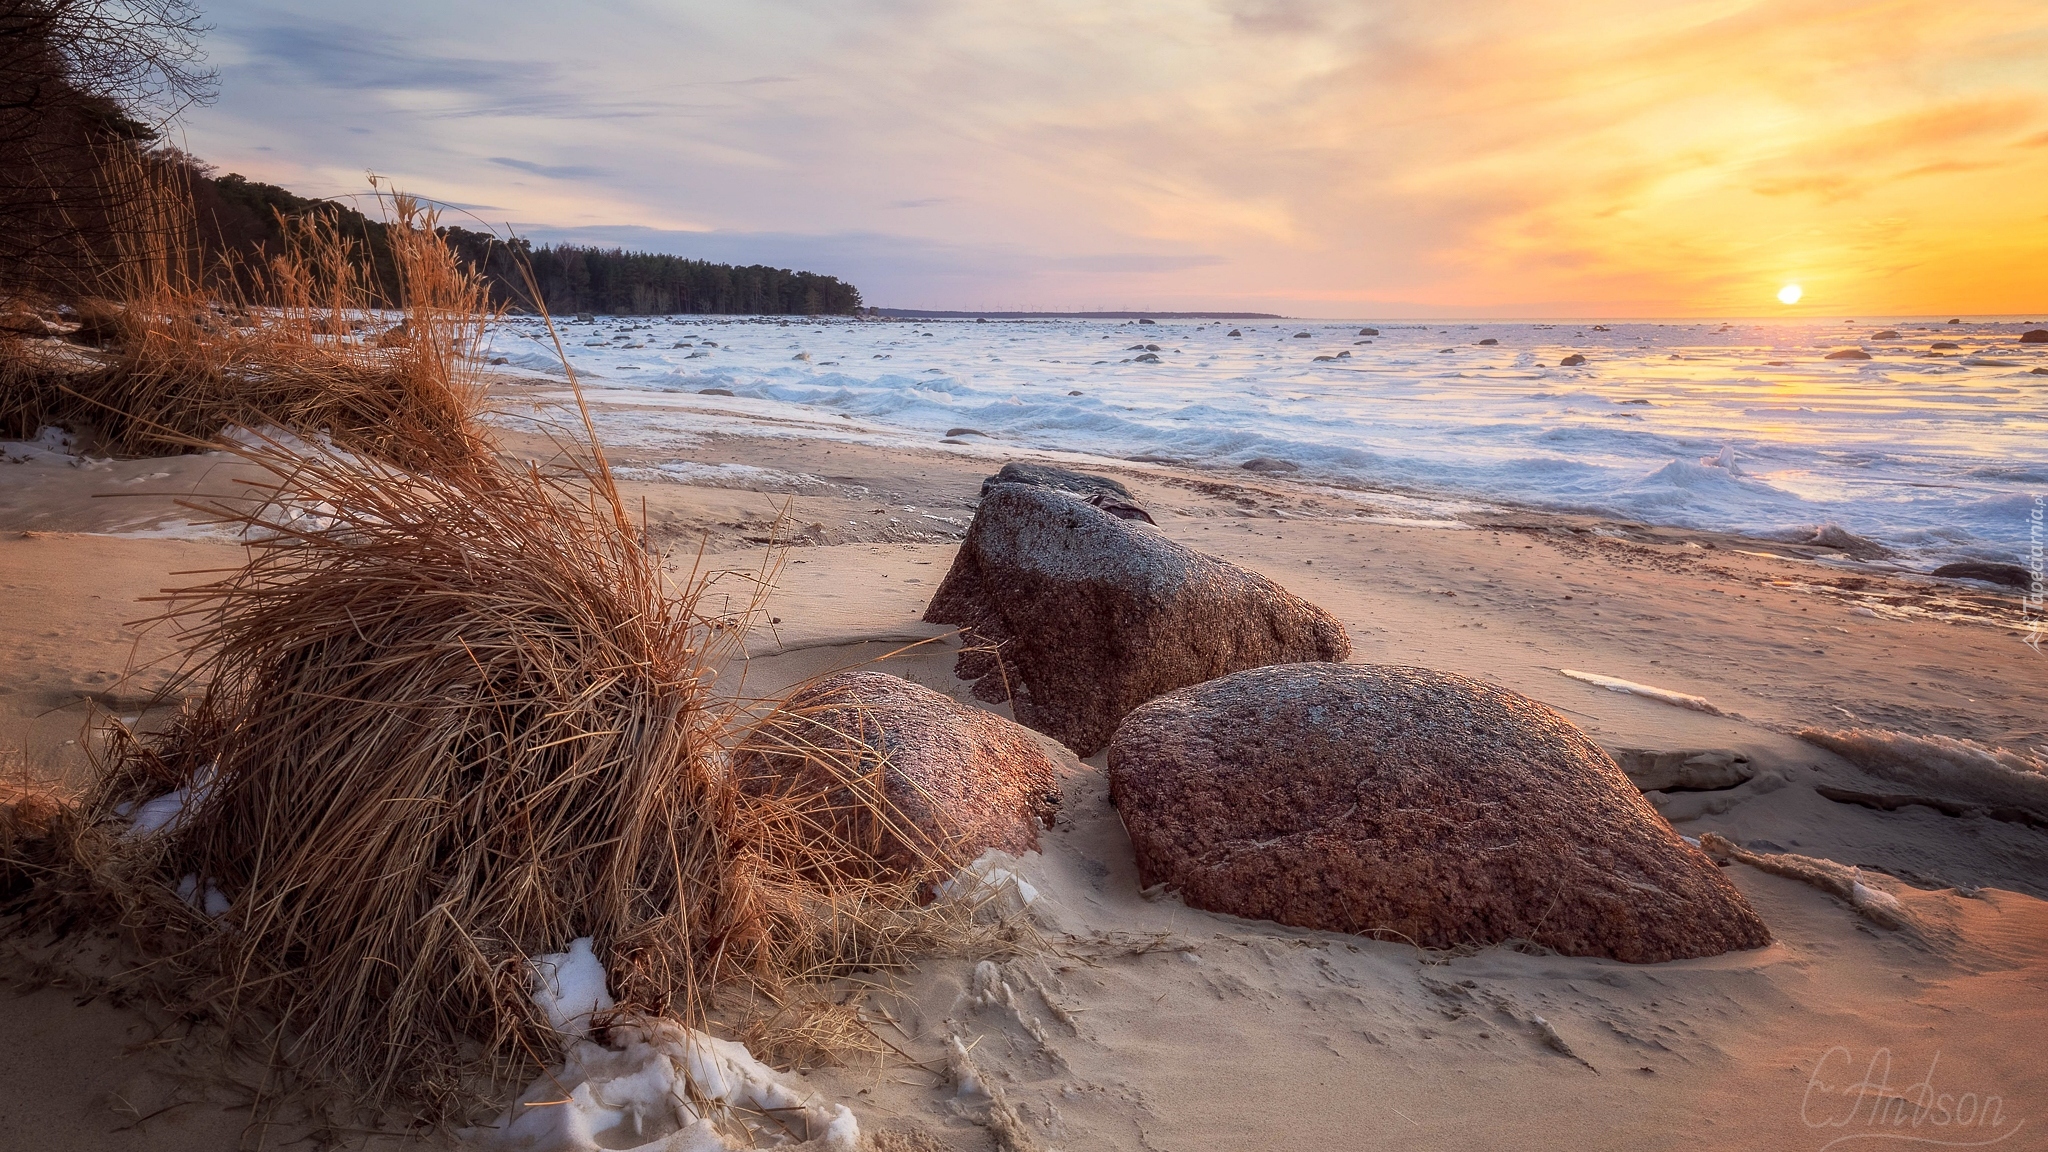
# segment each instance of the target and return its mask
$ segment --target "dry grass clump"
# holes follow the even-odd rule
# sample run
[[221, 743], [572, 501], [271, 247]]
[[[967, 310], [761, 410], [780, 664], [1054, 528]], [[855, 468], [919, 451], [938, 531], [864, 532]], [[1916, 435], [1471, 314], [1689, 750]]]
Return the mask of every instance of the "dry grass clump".
[[[593, 936], [621, 1009], [703, 1021], [717, 986], [743, 990], [742, 1006], [800, 1003], [799, 985], [893, 962], [948, 935], [972, 910], [918, 911], [909, 885], [850, 879], [858, 870], [810, 866], [858, 849], [792, 837], [801, 820], [774, 802], [748, 800], [732, 783], [726, 750], [743, 708], [712, 693], [712, 676], [749, 621], [700, 613], [705, 580], [696, 572], [672, 585], [598, 463], [563, 477], [484, 458], [433, 477], [296, 444], [243, 450], [270, 478], [250, 507], [229, 510], [255, 541], [247, 566], [168, 596], [167, 619], [186, 626], [207, 691], [166, 734], [126, 738], [85, 808], [101, 828], [120, 828], [138, 804], [182, 786], [193, 795], [180, 821], [153, 835], [102, 838], [104, 858], [81, 862], [184, 979], [194, 1001], [245, 1027], [260, 1020], [278, 1057], [295, 1067], [446, 1117], [535, 1068], [557, 1041], [531, 1003], [527, 959]], [[233, 907], [216, 921], [168, 896], [188, 875], [187, 893], [216, 888]], [[792, 1032], [787, 1022], [762, 1025], [764, 1037]]]
[[[201, 268], [189, 193], [141, 174], [125, 181], [122, 261], [106, 298], [80, 301], [74, 341], [108, 348], [100, 364], [83, 368], [10, 356], [21, 386], [8, 379], [0, 419], [13, 434], [33, 435], [33, 424], [91, 425], [103, 449], [125, 456], [176, 453], [208, 445], [230, 426], [275, 426], [414, 468], [442, 467], [485, 451], [471, 423], [484, 398], [475, 352], [494, 311], [481, 278], [439, 240], [437, 213], [400, 193], [386, 198], [402, 322], [393, 328], [364, 272], [365, 256], [332, 218], [314, 215], [287, 222], [287, 245], [258, 269]], [[253, 296], [237, 285], [255, 283]]]

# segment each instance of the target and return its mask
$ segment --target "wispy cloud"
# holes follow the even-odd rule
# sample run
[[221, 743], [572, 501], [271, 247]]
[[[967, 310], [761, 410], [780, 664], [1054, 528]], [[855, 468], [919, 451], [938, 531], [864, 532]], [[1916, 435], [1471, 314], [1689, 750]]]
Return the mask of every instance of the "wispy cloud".
[[580, 165], [548, 165], [507, 157], [490, 157], [488, 162], [507, 168], [555, 179], [578, 179], [602, 176], [606, 171], [599, 167]]

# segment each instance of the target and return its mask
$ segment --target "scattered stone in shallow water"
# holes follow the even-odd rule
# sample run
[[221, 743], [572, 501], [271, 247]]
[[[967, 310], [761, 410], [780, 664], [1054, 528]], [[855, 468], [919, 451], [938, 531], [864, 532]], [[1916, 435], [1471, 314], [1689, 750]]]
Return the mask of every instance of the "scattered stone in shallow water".
[[1890, 329], [1886, 329], [1871, 334], [1870, 339], [1877, 340], [1896, 340], [1901, 338], [1899, 331]]
[[1946, 341], [1938, 341], [1930, 344], [1930, 348], [1936, 350], [1957, 350], [1961, 347], [1958, 343]]
[[2048, 343], [2048, 329], [2034, 329], [2023, 333], [2019, 339], [2021, 343]]
[[1359, 330], [1359, 335], [1373, 337], [1380, 335], [1380, 331], [1376, 328], [1366, 327]]
[[1574, 353], [1567, 355], [1560, 360], [1559, 365], [1561, 367], [1581, 366], [1587, 363], [1587, 358], [1583, 354]]
[[1991, 562], [1966, 561], [1944, 565], [1934, 570], [1931, 575], [1940, 578], [1977, 580], [2022, 589], [2031, 587], [2032, 580], [2031, 573], [2026, 569], [2016, 565]]
[[1282, 459], [1266, 457], [1258, 457], [1240, 464], [1242, 469], [1258, 472], [1273, 473], [1286, 473], [1300, 471], [1300, 466], [1293, 462]]
[[1169, 694], [1133, 711], [1118, 729], [1108, 755], [1112, 799], [1132, 840], [1142, 886], [1165, 884], [1194, 908], [1442, 948], [1527, 940], [1565, 953], [1650, 963], [1767, 945], [1770, 931], [1710, 859], [1684, 843], [1605, 753], [1554, 710], [1494, 685], [1422, 668], [1299, 664], [1249, 670]]
[[1830, 360], [1849, 360], [1866, 361], [1872, 358], [1869, 353], [1857, 348], [1843, 349], [1828, 353], [1824, 358]]
[[1485, 338], [1476, 342], [1481, 346], [1495, 346], [1499, 344], [1498, 338]]
[[1242, 337], [1241, 331], [1237, 329], [1233, 329], [1226, 335], [1229, 337]]
[[1258, 575], [1109, 514], [1071, 492], [1000, 482], [985, 495], [952, 566], [923, 616], [929, 622], [963, 625], [962, 646], [955, 675], [976, 682], [975, 695], [996, 703], [1008, 698], [1020, 722], [1056, 738], [1084, 757], [1104, 747], [1125, 713], [1158, 695], [1249, 667], [1294, 661], [1347, 659], [1351, 647], [1342, 625], [1325, 611]]
[[733, 397], [736, 394], [730, 389], [715, 387], [710, 387], [699, 389], [697, 394], [703, 395]]

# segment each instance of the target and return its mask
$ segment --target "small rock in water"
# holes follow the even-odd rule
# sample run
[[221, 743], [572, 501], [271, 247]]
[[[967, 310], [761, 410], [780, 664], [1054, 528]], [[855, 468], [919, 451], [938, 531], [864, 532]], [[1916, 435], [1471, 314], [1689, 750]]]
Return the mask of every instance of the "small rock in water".
[[1257, 472], [1277, 473], [1294, 472], [1301, 470], [1299, 465], [1287, 460], [1267, 457], [1258, 457], [1243, 463], [1240, 468]]
[[1958, 318], [1952, 318], [1946, 322], [1951, 325], [1958, 325], [1963, 322]]
[[715, 387], [699, 389], [697, 394], [704, 395], [732, 397], [736, 394], [730, 389]]
[[1137, 322], [1141, 325], [1155, 325], [1156, 321], [1149, 318], [1140, 318]]
[[1375, 337], [1380, 335], [1380, 331], [1375, 328], [1368, 327], [1359, 329], [1359, 336], [1368, 336]]
[[1970, 579], [2024, 589], [2031, 586], [2031, 573], [2026, 569], [2016, 565], [1991, 562], [1966, 561], [1941, 566], [1931, 573], [1934, 577], [1954, 579]]
[[1332, 362], [1338, 358], [1333, 355], [1318, 355], [1313, 358], [1314, 362]]
[[1236, 329], [1232, 329], [1227, 335], [1229, 337], [1236, 337], [1241, 338], [1242, 334], [1240, 330]]
[[2048, 367], [2037, 367], [2030, 370], [2030, 374], [2039, 375], [2048, 375]]
[[2020, 343], [2048, 343], [2048, 329], [2036, 329], [2028, 331], [2021, 335]]
[[1886, 329], [1871, 334], [1870, 338], [1874, 340], [1894, 340], [1902, 338], [1897, 330]]
[[1080, 390], [1070, 390], [1067, 396], [1074, 397], [1078, 397], [1085, 394]]
[[1303, 331], [1295, 333], [1294, 338], [1311, 338], [1311, 333], [1307, 331]]
[[1561, 367], [1581, 366], [1587, 363], [1586, 357], [1582, 354], [1574, 353], [1566, 356], [1560, 360], [1559, 365]]
[[1139, 363], [1161, 363], [1160, 358], [1154, 353], [1150, 352], [1146, 352], [1134, 358], [1134, 362]]
[[988, 434], [979, 430], [965, 427], [956, 427], [948, 430], [943, 434], [947, 437], [972, 436], [988, 437]]
[[1495, 338], [1485, 338], [1478, 341], [1479, 346], [1496, 346], [1500, 342]]
[[1826, 354], [1825, 359], [1834, 360], [1851, 360], [1866, 361], [1872, 358], [1869, 353], [1857, 348], [1839, 350]]
[[1946, 341], [1938, 341], [1930, 344], [1930, 348], [1936, 350], [1957, 350], [1961, 347], [1958, 343]]

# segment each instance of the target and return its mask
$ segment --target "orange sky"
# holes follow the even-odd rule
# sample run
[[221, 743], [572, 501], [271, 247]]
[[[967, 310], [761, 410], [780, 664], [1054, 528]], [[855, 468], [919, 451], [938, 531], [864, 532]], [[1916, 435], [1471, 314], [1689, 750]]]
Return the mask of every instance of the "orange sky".
[[[2040, 0], [1643, 0], [1138, 3], [968, 0], [846, 6], [779, 0], [737, 5], [654, 3], [593, 13], [522, 1], [438, 5], [432, 15], [386, 0], [350, 7], [240, 0], [208, 5], [223, 99], [192, 117], [191, 147], [224, 167], [319, 194], [358, 190], [365, 167], [531, 232], [810, 267], [852, 278], [875, 304], [915, 307], [1240, 307], [1308, 315], [1879, 315], [2048, 313], [2048, 4]], [[1806, 293], [1796, 310], [1776, 304], [1778, 288], [1796, 281]]]

